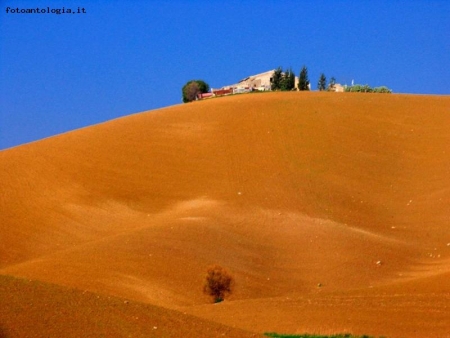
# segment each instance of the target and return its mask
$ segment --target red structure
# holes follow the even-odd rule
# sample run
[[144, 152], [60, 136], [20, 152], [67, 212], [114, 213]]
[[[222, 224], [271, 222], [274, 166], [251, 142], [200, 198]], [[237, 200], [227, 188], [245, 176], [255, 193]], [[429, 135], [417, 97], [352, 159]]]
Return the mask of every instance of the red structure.
[[231, 89], [216, 89], [218, 90], [213, 90], [214, 97], [215, 96], [219, 96], [231, 94], [233, 93], [233, 90]]
[[197, 96], [197, 97], [200, 101], [200, 99], [208, 98], [213, 96], [213, 93], [199, 93]]

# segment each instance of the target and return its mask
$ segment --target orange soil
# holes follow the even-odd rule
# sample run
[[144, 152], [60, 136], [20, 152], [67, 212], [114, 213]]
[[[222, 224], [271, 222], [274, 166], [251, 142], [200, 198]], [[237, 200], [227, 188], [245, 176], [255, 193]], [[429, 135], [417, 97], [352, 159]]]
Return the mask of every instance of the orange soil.
[[[241, 95], [192, 103], [133, 115], [0, 152], [0, 232], [0, 274], [22, 278], [0, 277], [0, 296], [12, 305], [0, 309], [0, 328], [11, 336], [30, 336], [38, 329], [43, 336], [78, 335], [82, 332], [69, 319], [78, 309], [77, 324], [88, 326], [91, 336], [197, 336], [250, 336], [268, 331], [324, 333], [346, 332], [393, 337], [450, 337], [450, 208], [450, 97], [428, 96], [334, 93], [290, 93]], [[207, 265], [218, 263], [232, 271], [237, 282], [234, 294], [223, 303], [213, 305], [200, 290]], [[36, 309], [26, 305], [33, 299], [48, 299], [42, 319]], [[136, 327], [126, 314], [132, 302], [135, 317], [146, 318]], [[28, 280], [38, 280], [37, 291], [30, 291]], [[155, 334], [150, 316], [162, 322]], [[55, 316], [53, 312], [72, 314], [68, 316]]]
[[152, 305], [139, 303], [110, 296], [98, 295], [88, 292], [65, 288], [45, 283], [18, 279], [6, 276], [0, 276], [0, 294], [2, 301], [2, 327], [0, 327], [0, 337], [128, 337], [197, 337], [200, 331], [206, 332], [206, 336], [215, 337], [256, 337], [257, 335], [198, 318], [188, 314], [165, 309]]

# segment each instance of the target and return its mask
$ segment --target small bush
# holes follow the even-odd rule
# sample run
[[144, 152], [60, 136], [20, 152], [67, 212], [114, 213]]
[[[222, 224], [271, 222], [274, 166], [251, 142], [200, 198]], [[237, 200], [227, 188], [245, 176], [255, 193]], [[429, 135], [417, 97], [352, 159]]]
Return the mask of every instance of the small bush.
[[231, 294], [234, 284], [234, 279], [230, 273], [224, 268], [218, 265], [213, 265], [207, 268], [207, 272], [205, 277], [205, 281], [203, 289], [204, 293], [213, 297], [215, 303], [220, 302], [224, 300], [225, 296]]
[[391, 90], [385, 86], [378, 87], [372, 88], [368, 85], [364, 85], [356, 84], [355, 85], [346, 87], [345, 91], [347, 92], [351, 92], [376, 93], [392, 93], [392, 90]]
[[346, 334], [325, 335], [307, 334], [292, 334], [294, 335], [286, 334], [280, 334], [272, 332], [268, 332], [270, 333], [265, 333], [266, 336], [273, 338], [374, 338], [366, 335], [361, 336], [357, 336], [346, 333]]
[[380, 86], [382, 87], [375, 87], [373, 90], [373, 92], [378, 93], [393, 93], [391, 92], [393, 91], [388, 88], [384, 86]]

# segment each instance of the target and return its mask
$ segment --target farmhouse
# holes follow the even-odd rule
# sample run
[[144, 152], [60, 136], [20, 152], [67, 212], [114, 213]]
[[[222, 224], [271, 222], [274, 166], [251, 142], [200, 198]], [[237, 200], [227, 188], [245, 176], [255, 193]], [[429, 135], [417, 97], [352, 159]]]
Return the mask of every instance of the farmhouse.
[[[254, 91], [271, 91], [272, 79], [275, 69], [273, 69], [268, 71], [254, 75], [249, 76], [245, 78], [234, 84], [224, 86], [216, 89], [212, 88], [211, 89], [210, 93], [199, 94], [197, 99], [202, 99], [211, 97], [227, 95], [240, 93], [244, 93]], [[344, 92], [345, 87], [340, 84], [335, 84], [334, 86], [329, 88], [329, 90], [337, 92]], [[295, 77], [295, 88], [297, 88], [299, 80], [298, 77]], [[310, 84], [309, 85], [309, 89], [311, 89]]]
[[271, 90], [272, 76], [275, 70], [272, 70], [262, 73], [246, 77], [235, 84], [222, 87], [224, 89], [241, 89], [258, 90], [262, 91]]
[[331, 85], [329, 89], [330, 91], [339, 92], [343, 92], [345, 91], [345, 87], [338, 83], [337, 83], [332, 86]]

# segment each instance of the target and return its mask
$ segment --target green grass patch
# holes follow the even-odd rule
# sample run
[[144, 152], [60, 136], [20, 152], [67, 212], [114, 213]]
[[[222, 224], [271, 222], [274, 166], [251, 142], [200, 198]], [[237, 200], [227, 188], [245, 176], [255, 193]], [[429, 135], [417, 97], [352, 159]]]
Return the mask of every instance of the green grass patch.
[[327, 335], [307, 334], [281, 334], [269, 332], [270, 333], [265, 333], [266, 336], [273, 338], [375, 338], [367, 335], [360, 336], [357, 336], [349, 334], [343, 334]]

